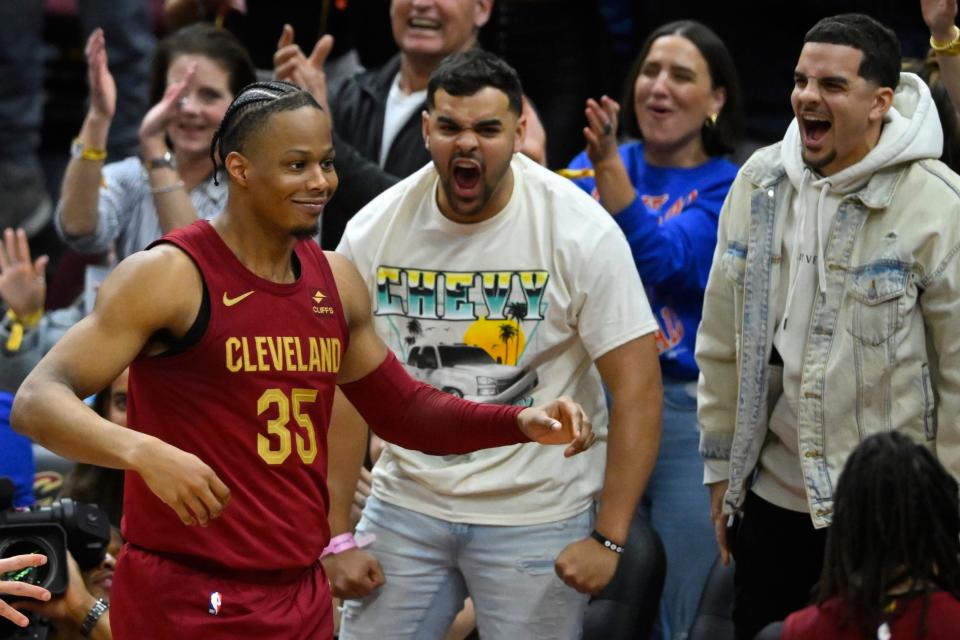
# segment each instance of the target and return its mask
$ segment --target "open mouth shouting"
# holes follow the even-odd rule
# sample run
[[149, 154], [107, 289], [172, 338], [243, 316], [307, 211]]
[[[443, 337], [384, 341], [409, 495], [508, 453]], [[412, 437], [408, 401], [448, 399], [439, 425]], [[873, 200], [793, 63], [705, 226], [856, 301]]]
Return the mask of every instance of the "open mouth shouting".
[[799, 123], [804, 147], [811, 150], [816, 150], [820, 149], [827, 134], [832, 127], [832, 123], [830, 119], [824, 115], [813, 113], [802, 113], [799, 119]]
[[456, 196], [463, 200], [472, 200], [479, 197], [481, 191], [482, 165], [479, 161], [468, 158], [457, 158], [452, 163], [452, 175]]

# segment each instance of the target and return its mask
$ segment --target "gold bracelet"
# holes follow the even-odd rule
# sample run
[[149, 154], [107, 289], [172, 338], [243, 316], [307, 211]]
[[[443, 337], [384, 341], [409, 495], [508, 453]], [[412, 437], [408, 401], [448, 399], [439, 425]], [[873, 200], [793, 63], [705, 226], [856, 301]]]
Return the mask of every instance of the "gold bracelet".
[[939, 55], [955, 56], [960, 55], [960, 29], [954, 24], [954, 38], [948, 42], [940, 42], [936, 40], [931, 35], [929, 42], [932, 49]]
[[18, 322], [30, 329], [35, 328], [43, 317], [44, 311], [42, 307], [24, 316], [18, 316], [12, 309], [8, 309], [7, 314], [7, 318], [14, 322]]
[[21, 346], [25, 330], [35, 328], [39, 323], [43, 316], [44, 310], [41, 308], [23, 317], [19, 317], [12, 309], [8, 309], [6, 315], [6, 319], [10, 322], [9, 335], [5, 345], [6, 350], [10, 352], [15, 352], [19, 350]]
[[103, 161], [107, 158], [107, 154], [106, 150], [86, 146], [78, 137], [73, 140], [71, 144], [71, 157], [92, 161]]
[[589, 177], [595, 177], [595, 172], [593, 168], [571, 169], [573, 168], [563, 168], [555, 171], [556, 173], [565, 178], [573, 179]]

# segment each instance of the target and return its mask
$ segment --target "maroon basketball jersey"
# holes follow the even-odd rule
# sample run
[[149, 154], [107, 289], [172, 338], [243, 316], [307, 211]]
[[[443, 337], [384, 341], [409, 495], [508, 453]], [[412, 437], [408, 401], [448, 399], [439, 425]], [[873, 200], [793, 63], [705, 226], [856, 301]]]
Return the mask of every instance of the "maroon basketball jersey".
[[277, 284], [247, 271], [209, 223], [201, 220], [167, 235], [159, 242], [170, 242], [185, 251], [199, 268], [209, 299], [209, 323], [194, 345], [175, 355], [136, 358], [130, 369], [129, 426], [196, 455], [211, 467], [232, 492], [224, 514], [204, 528], [184, 525], [173, 510], [159, 500], [135, 472], [126, 473], [123, 532], [127, 541], [149, 551], [194, 557], [197, 563], [239, 570], [267, 570], [310, 566], [328, 542], [327, 435], [338, 369], [347, 345], [348, 331], [332, 273], [323, 253], [312, 239], [299, 242], [294, 246], [301, 273], [293, 284]]

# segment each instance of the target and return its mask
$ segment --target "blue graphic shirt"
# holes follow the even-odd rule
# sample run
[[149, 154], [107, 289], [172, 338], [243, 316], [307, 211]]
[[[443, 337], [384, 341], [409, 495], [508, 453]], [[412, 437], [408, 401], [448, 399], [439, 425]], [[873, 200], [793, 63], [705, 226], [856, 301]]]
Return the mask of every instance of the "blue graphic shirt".
[[[713, 158], [695, 168], [665, 168], [648, 165], [644, 160], [642, 143], [634, 142], [619, 146], [619, 151], [638, 197], [614, 218], [627, 237], [634, 259], [660, 327], [657, 340], [663, 374], [678, 379], [695, 380], [699, 372], [694, 358], [696, 332], [701, 318], [704, 293], [715, 247], [720, 209], [738, 170], [737, 166], [722, 158]], [[578, 186], [597, 197], [594, 177], [585, 177], [574, 180]], [[569, 165], [575, 169], [592, 167], [586, 153], [581, 153]]]

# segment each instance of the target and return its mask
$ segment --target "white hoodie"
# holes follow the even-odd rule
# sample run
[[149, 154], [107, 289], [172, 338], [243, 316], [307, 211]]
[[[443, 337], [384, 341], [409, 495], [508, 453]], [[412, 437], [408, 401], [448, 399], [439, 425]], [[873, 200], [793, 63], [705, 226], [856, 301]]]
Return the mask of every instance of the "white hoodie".
[[939, 158], [942, 152], [942, 131], [937, 112], [928, 88], [916, 74], [903, 73], [877, 144], [861, 161], [829, 177], [821, 177], [804, 164], [801, 155], [801, 138], [796, 118], [792, 121], [782, 141], [781, 156], [788, 177], [794, 189], [785, 222], [782, 246], [782, 286], [787, 295], [780, 302], [780, 319], [773, 343], [783, 359], [783, 392], [776, 401], [769, 423], [771, 434], [761, 454], [760, 462], [761, 470], [753, 489], [760, 497], [781, 507], [808, 513], [808, 504], [800, 467], [797, 422], [798, 400], [803, 359], [815, 295], [823, 295], [826, 278], [824, 256], [831, 229], [842, 198], [862, 188], [877, 171], [899, 164], [930, 158]]

